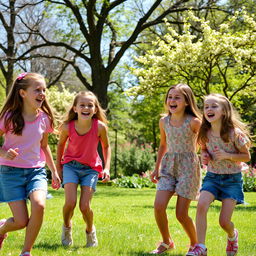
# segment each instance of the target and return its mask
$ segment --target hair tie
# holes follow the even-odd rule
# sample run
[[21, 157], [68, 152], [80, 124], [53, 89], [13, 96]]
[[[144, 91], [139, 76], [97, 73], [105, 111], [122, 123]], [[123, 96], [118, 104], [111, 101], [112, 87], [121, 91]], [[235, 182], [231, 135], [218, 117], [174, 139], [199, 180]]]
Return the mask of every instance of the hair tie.
[[21, 80], [27, 75], [26, 71], [25, 73], [22, 73], [18, 75], [17, 80]]

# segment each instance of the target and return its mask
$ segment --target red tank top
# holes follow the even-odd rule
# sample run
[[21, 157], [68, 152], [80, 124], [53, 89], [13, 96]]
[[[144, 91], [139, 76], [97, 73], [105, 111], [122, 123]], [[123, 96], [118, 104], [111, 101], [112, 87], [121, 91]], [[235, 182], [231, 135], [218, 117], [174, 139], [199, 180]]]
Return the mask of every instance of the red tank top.
[[99, 141], [98, 130], [98, 120], [94, 118], [92, 120], [92, 126], [90, 130], [86, 134], [82, 135], [78, 134], [75, 128], [75, 122], [74, 120], [69, 123], [69, 134], [68, 145], [63, 156], [61, 163], [64, 164], [74, 160], [82, 164], [89, 166], [94, 170], [99, 171], [97, 172], [102, 172], [102, 161], [99, 155], [97, 150]]

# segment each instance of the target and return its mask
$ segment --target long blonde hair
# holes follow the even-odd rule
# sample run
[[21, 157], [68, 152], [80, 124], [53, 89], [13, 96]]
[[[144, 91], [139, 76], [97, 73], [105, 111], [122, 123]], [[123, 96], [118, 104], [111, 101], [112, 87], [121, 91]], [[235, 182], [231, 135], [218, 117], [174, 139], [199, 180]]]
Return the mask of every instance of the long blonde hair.
[[75, 97], [73, 101], [72, 107], [70, 109], [67, 114], [67, 116], [64, 121], [63, 123], [66, 124], [73, 120], [77, 120], [78, 119], [78, 115], [77, 114], [74, 110], [74, 106], [76, 106], [80, 97], [88, 96], [92, 98], [93, 98], [94, 103], [97, 110], [97, 111], [93, 116], [93, 118], [96, 118], [106, 124], [108, 123], [106, 116], [105, 110], [102, 108], [97, 97], [93, 92], [89, 91], [80, 91]]
[[[4, 125], [6, 130], [10, 130], [13, 134], [22, 135], [22, 131], [24, 127], [25, 123], [24, 119], [22, 115], [23, 105], [23, 100], [20, 94], [20, 89], [26, 90], [30, 86], [33, 81], [43, 80], [45, 83], [45, 80], [43, 76], [37, 73], [23, 73], [18, 76], [14, 82], [10, 90], [6, 100], [0, 112], [0, 119], [4, 118]], [[40, 109], [48, 115], [52, 127], [53, 129], [53, 125], [54, 117], [50, 106], [45, 98]]]
[[[244, 134], [250, 138], [249, 132], [246, 126], [243, 122], [242, 123], [238, 114], [234, 109], [231, 102], [230, 102], [228, 98], [220, 94], [213, 93], [204, 97], [204, 102], [206, 101], [205, 100], [211, 97], [215, 97], [218, 101], [218, 102], [221, 106], [223, 113], [222, 117], [220, 135], [223, 141], [225, 142], [229, 142], [230, 140], [230, 135], [231, 131], [235, 131], [236, 128], [240, 129]], [[199, 144], [204, 144], [208, 141], [207, 134], [210, 129], [211, 129], [211, 125], [206, 119], [204, 115], [203, 114], [202, 124], [200, 130], [199, 129], [198, 140]]]
[[201, 114], [197, 106], [193, 91], [192, 90], [189, 86], [185, 84], [180, 83], [170, 87], [167, 92], [165, 98], [164, 106], [168, 114], [171, 115], [166, 104], [167, 102], [168, 96], [171, 89], [175, 89], [179, 91], [184, 95], [186, 103], [188, 104], [185, 109], [185, 113], [189, 114], [201, 120]]

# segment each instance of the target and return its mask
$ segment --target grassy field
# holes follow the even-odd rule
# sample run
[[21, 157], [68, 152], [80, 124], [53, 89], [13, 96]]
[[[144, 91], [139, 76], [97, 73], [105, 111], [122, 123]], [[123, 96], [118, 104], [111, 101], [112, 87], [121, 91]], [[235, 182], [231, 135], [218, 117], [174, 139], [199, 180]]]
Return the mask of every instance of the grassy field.
[[[155, 248], [156, 244], [161, 238], [156, 226], [153, 213], [154, 189], [127, 189], [104, 186], [99, 186], [93, 200], [93, 206], [99, 243], [98, 248], [85, 248], [85, 226], [78, 208], [76, 209], [73, 221], [73, 231], [74, 245], [67, 249], [62, 247], [60, 241], [62, 222], [62, 207], [64, 200], [64, 193], [63, 189], [58, 191], [48, 190], [54, 197], [47, 201], [47, 206], [43, 225], [33, 250], [33, 256], [48, 256], [73, 255], [108, 256], [125, 255], [129, 256], [144, 255], [149, 255], [148, 252]], [[238, 206], [235, 211], [233, 216], [233, 220], [240, 232], [240, 239], [239, 256], [251, 256], [256, 255], [256, 238], [255, 234], [256, 224], [256, 193], [246, 193], [245, 198], [249, 205]], [[220, 256], [225, 255], [226, 236], [218, 224], [218, 217], [221, 203], [215, 202], [210, 209], [208, 215], [207, 245], [209, 256]], [[175, 217], [175, 208], [176, 196], [171, 201], [168, 208], [169, 222], [169, 227], [176, 245], [176, 249], [167, 255], [185, 256], [189, 240], [181, 227]], [[18, 255], [22, 247], [24, 236], [24, 230], [10, 233], [0, 254], [4, 256]], [[0, 204], [0, 219], [10, 217], [9, 207], [5, 204]], [[196, 202], [192, 202], [190, 213], [193, 218], [195, 217], [196, 207]]]

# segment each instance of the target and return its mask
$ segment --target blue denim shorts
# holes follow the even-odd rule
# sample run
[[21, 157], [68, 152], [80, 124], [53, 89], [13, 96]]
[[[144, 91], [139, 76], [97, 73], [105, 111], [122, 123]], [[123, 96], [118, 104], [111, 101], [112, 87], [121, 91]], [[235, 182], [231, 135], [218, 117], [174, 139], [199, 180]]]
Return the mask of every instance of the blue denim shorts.
[[231, 199], [235, 200], [238, 204], [243, 204], [244, 202], [243, 184], [242, 175], [241, 173], [229, 174], [217, 174], [210, 172], [208, 172], [203, 180], [203, 184], [201, 190], [202, 191], [207, 191], [214, 195], [215, 199], [221, 201], [224, 199]]
[[33, 192], [37, 190], [41, 190], [45, 191], [45, 196], [47, 193], [47, 176], [45, 168], [20, 168], [2, 165], [0, 165], [0, 202], [10, 202], [15, 201], [24, 200], [28, 199], [29, 195]]
[[90, 167], [73, 160], [63, 165], [63, 185], [70, 183], [80, 184], [82, 186], [87, 186], [93, 188], [95, 192], [98, 179], [98, 172], [94, 170]]

